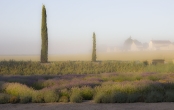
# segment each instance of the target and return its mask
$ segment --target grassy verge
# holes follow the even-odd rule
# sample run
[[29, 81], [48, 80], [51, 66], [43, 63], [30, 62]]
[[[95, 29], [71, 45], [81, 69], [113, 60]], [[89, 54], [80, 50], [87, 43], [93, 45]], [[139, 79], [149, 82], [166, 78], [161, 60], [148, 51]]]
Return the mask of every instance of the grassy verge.
[[47, 64], [41, 64], [40, 62], [24, 61], [15, 61], [11, 60], [9, 61], [1, 61], [0, 64], [0, 75], [56, 75], [75, 74], [92, 74], [109, 73], [113, 72], [126, 73], [138, 73], [147, 72], [166, 73], [170, 73], [174, 72], [174, 64], [171, 63], [158, 65], [147, 65], [146, 62], [137, 62], [133, 61], [131, 62], [111, 61], [101, 61], [97, 62], [83, 61], [73, 61], [55, 62], [51, 62]]

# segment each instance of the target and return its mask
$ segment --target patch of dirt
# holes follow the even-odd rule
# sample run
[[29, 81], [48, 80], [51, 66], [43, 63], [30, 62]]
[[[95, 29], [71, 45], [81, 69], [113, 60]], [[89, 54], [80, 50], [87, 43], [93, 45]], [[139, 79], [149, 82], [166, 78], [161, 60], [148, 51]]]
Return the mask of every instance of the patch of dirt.
[[0, 104], [0, 109], [3, 110], [174, 110], [174, 104], [173, 102], [169, 103], [136, 103], [118, 103], [98, 104], [91, 101], [86, 101], [82, 103], [38, 103], [20, 104]]

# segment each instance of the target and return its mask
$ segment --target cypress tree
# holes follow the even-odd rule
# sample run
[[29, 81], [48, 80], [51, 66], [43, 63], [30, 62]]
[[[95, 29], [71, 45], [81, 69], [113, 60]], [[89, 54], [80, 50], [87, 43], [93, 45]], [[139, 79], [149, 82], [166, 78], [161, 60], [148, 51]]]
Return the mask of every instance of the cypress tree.
[[41, 29], [41, 37], [42, 41], [41, 48], [41, 56], [40, 57], [41, 63], [47, 63], [48, 61], [48, 40], [47, 25], [47, 17], [45, 5], [43, 5], [42, 8], [42, 14]]
[[96, 54], [96, 36], [94, 31], [93, 34], [93, 44], [92, 57], [92, 61], [95, 62], [97, 57]]

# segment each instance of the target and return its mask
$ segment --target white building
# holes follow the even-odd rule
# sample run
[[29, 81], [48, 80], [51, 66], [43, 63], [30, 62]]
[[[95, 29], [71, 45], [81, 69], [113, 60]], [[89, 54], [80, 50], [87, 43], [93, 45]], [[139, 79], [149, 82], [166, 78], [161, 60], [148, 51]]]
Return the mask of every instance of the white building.
[[133, 40], [133, 41], [130, 47], [130, 51], [138, 51], [143, 50], [143, 46], [142, 43], [136, 40]]
[[174, 50], [174, 44], [168, 40], [152, 40], [149, 42], [149, 45], [148, 49], [151, 50]]

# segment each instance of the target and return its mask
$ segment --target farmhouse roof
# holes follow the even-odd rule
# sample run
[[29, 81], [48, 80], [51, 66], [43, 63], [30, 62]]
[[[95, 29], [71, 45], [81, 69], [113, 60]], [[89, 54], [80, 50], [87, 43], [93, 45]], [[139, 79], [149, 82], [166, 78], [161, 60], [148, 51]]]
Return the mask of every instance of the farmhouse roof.
[[157, 44], [170, 44], [172, 43], [168, 40], [152, 40], [151, 39], [152, 43]]

